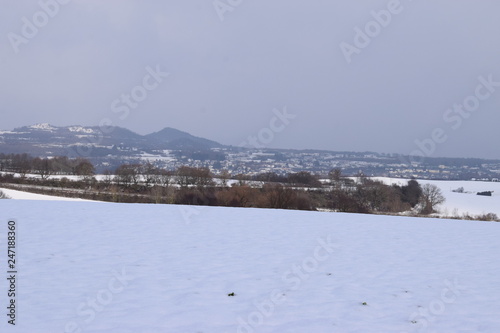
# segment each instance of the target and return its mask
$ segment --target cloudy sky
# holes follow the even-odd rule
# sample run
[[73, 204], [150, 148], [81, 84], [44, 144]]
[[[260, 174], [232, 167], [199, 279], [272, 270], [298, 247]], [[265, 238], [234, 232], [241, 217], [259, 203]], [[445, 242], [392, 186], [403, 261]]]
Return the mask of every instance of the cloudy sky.
[[436, 156], [500, 158], [500, 42], [500, 2], [496, 0], [381, 0], [216, 0], [40, 0], [0, 0], [2, 4], [0, 15], [0, 129], [9, 130], [20, 126], [46, 122], [57, 126], [74, 125], [97, 125], [103, 121], [144, 134], [171, 127], [227, 144], [238, 145], [254, 137], [254, 144], [268, 147], [366, 151]]

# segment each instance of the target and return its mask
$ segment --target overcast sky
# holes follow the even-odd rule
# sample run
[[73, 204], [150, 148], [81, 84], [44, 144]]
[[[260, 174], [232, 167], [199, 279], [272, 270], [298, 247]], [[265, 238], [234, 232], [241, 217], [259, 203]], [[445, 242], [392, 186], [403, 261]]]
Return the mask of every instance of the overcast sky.
[[500, 0], [400, 0], [307, 0], [220, 0], [214, 4], [214, 0], [58, 0], [0, 0], [2, 4], [0, 15], [0, 129], [9, 130], [20, 126], [46, 122], [57, 126], [74, 125], [98, 125], [102, 120], [144, 134], [171, 127], [226, 144], [238, 145], [255, 136], [254, 145], [282, 148], [370, 151], [435, 156], [500, 158], [500, 19]]

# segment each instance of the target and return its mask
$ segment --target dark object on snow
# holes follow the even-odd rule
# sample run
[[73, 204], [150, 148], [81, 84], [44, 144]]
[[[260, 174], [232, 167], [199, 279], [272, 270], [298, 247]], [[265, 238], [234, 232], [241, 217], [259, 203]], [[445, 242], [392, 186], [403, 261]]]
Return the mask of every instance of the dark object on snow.
[[477, 195], [488, 196], [492, 196], [493, 191], [486, 191], [482, 192], [478, 192]]

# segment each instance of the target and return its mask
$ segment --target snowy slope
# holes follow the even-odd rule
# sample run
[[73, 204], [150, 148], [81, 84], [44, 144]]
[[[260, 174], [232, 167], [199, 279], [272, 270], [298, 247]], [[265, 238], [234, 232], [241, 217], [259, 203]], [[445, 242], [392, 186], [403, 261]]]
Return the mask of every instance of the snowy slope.
[[23, 200], [33, 200], [56, 201], [90, 201], [85, 199], [73, 198], [63, 197], [44, 195], [31, 193], [27, 192], [8, 189], [0, 188], [0, 191], [7, 195], [10, 199]]
[[[466, 181], [445, 181], [423, 180], [416, 180], [422, 185], [427, 183], [436, 185], [440, 188], [447, 201], [439, 207], [441, 214], [447, 216], [453, 215], [455, 211], [460, 215], [467, 213], [475, 215], [491, 213], [494, 213], [500, 216], [500, 182]], [[407, 180], [402, 179], [379, 177], [374, 178], [380, 180], [387, 184], [391, 184], [395, 183], [401, 185], [407, 184]], [[493, 196], [489, 197], [482, 196], [478, 196], [476, 192], [482, 192], [484, 191], [494, 191]], [[452, 191], [464, 187], [464, 193], [457, 193]]]
[[[7, 330], [6, 315], [1, 314], [0, 332], [50, 333], [55, 332], [122, 333], [161, 332], [189, 333], [264, 332], [500, 332], [500, 260], [500, 223], [312, 212], [160, 205], [135, 205], [83, 202], [0, 200], [0, 242], [5, 246], [6, 223], [9, 218], [16, 218], [19, 230], [18, 257], [20, 274], [18, 296], [19, 307], [17, 329]], [[3, 278], [0, 283], [0, 301], [5, 312], [7, 282]]]

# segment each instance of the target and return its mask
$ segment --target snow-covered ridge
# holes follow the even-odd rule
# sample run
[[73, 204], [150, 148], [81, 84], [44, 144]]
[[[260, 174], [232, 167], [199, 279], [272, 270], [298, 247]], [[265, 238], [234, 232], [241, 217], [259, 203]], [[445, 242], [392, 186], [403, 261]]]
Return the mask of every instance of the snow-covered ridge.
[[47, 123], [39, 123], [41, 124], [36, 124], [28, 127], [31, 129], [41, 130], [48, 131], [52, 131], [56, 130], [56, 128]]
[[89, 134], [94, 133], [94, 130], [90, 128], [86, 128], [81, 126], [70, 126], [72, 127], [68, 127], [68, 130], [72, 132], [86, 133]]

